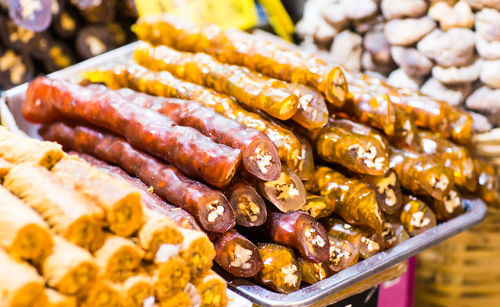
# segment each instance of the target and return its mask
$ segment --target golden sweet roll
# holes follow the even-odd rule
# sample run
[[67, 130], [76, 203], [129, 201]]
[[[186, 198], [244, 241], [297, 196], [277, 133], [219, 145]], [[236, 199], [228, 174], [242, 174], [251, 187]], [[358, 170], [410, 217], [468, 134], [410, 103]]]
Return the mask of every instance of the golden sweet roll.
[[302, 145], [301, 147], [298, 169], [297, 167], [296, 174], [301, 180], [306, 181], [310, 179], [314, 176], [315, 166], [314, 157], [314, 153], [312, 145], [309, 140], [302, 136], [296, 133], [296, 136], [300, 141]]
[[12, 163], [20, 163], [27, 162], [33, 164], [42, 166], [50, 169], [58, 161], [64, 156], [64, 151], [63, 153], [62, 148], [59, 144], [52, 142], [44, 142], [24, 136], [17, 135], [11, 132], [6, 128], [0, 126], [0, 157]]
[[465, 204], [463, 203], [462, 198], [457, 190], [453, 189], [441, 200], [432, 198], [428, 199], [426, 203], [434, 212], [438, 221], [446, 221], [461, 214], [465, 212], [466, 210]]
[[170, 218], [152, 211], [143, 207], [146, 221], [138, 233], [138, 241], [140, 246], [144, 249], [145, 253], [144, 258], [148, 260], [154, 260], [157, 255], [157, 253], [162, 245], [167, 245], [174, 249], [179, 250], [180, 246], [184, 239], [183, 234], [180, 229]]
[[299, 210], [300, 210], [312, 216], [313, 218], [318, 219], [330, 216], [334, 212], [335, 204], [327, 199], [327, 197], [318, 195], [308, 194], [306, 202]]
[[496, 208], [500, 208], [500, 178], [497, 171], [497, 168], [493, 165], [478, 159], [474, 159], [474, 165], [478, 178], [478, 184], [476, 194], [490, 207]]
[[41, 271], [48, 285], [53, 288], [64, 294], [71, 295], [77, 294], [91, 285], [96, 279], [98, 269], [93, 258], [90, 253], [58, 236], [54, 236], [54, 245], [52, 253], [42, 262]]
[[140, 18], [134, 28], [139, 39], [149, 41], [155, 44], [165, 44], [184, 51], [199, 52], [207, 52], [222, 62], [238, 65], [243, 65], [271, 77], [289, 82], [305, 84], [315, 88], [327, 98], [329, 102], [340, 107], [344, 104], [347, 94], [347, 84], [342, 70], [338, 67], [330, 65], [318, 57], [308, 53], [291, 50], [273, 42], [264, 40], [258, 37], [237, 29], [224, 30], [214, 25], [207, 25], [199, 27], [189, 21], [170, 14], [159, 14]]
[[25, 263], [17, 262], [12, 258], [2, 249], [0, 249], [0, 306], [12, 306], [27, 307], [38, 306], [43, 307], [48, 306], [48, 303], [44, 288], [44, 281], [34, 268]]
[[50, 307], [77, 307], [77, 301], [76, 297], [72, 296], [68, 296], [60, 293], [52, 289], [48, 288], [47, 287], [45, 291], [48, 298], [49, 304]]
[[328, 119], [329, 113], [325, 100], [322, 94], [315, 89], [301, 84], [290, 84], [287, 85], [298, 98], [298, 110], [291, 119], [306, 129], [314, 129], [319, 128], [325, 125]]
[[377, 201], [376, 194], [368, 185], [359, 180], [345, 177], [343, 174], [327, 167], [320, 167], [316, 170], [315, 177], [306, 183], [307, 190], [311, 193], [316, 193], [326, 197], [328, 201], [330, 201], [334, 211], [349, 223], [366, 226], [370, 227], [378, 231], [382, 230], [383, 222], [382, 213]]
[[330, 270], [326, 262], [317, 263], [307, 260], [302, 259], [304, 258], [299, 258], [298, 261], [300, 269], [302, 273], [302, 281], [309, 284], [313, 284], [326, 278], [332, 275], [333, 272]]
[[436, 218], [434, 213], [424, 202], [413, 196], [405, 196], [403, 208], [401, 213], [400, 218], [401, 223], [410, 236], [414, 236], [423, 232], [437, 225]]
[[181, 233], [183, 234], [184, 238], [179, 255], [186, 261], [191, 271], [191, 281], [196, 281], [207, 273], [211, 267], [216, 254], [215, 249], [213, 245], [205, 234], [199, 231], [184, 229], [180, 229]]
[[128, 239], [112, 235], [108, 235], [105, 239], [102, 247], [95, 252], [95, 260], [100, 272], [100, 278], [108, 279], [113, 282], [121, 282], [134, 274], [134, 270], [138, 268], [145, 252], [134, 243]]
[[298, 266], [298, 262], [292, 249], [278, 244], [259, 244], [258, 246], [260, 255], [263, 262], [263, 269], [257, 274], [257, 279], [261, 284], [281, 293], [289, 293], [299, 289], [302, 278], [302, 273]]
[[182, 292], [178, 292], [170, 297], [160, 302], [159, 305], [161, 307], [168, 307], [172, 306], [181, 307], [188, 307], [192, 306], [192, 303], [189, 294], [185, 292], [181, 291]]
[[13, 258], [28, 260], [37, 263], [46, 255], [51, 252], [53, 244], [52, 236], [49, 231], [49, 227], [45, 221], [32, 209], [17, 198], [8, 191], [4, 187], [0, 186], [0, 244]]
[[144, 307], [149, 300], [155, 301], [154, 294], [153, 278], [145, 274], [141, 273], [130, 277], [124, 281], [121, 285], [122, 289], [122, 293], [124, 297], [124, 302], [123, 302], [126, 307]]
[[191, 271], [187, 263], [183, 258], [174, 255], [167, 260], [159, 264], [154, 271], [153, 276], [154, 286], [156, 297], [158, 300], [162, 301], [167, 299], [178, 292], [183, 291], [190, 280], [190, 275]]
[[99, 280], [91, 284], [88, 290], [84, 292], [84, 294], [80, 296], [80, 307], [122, 307], [123, 305], [122, 293], [119, 285], [114, 284], [108, 280]]
[[34, 209], [53, 227], [54, 231], [64, 237], [69, 241], [83, 247], [87, 248], [96, 237], [101, 230], [103, 222], [103, 210], [74, 190], [66, 186], [45, 168], [24, 163], [13, 167], [4, 180], [4, 186], [13, 193]]
[[120, 236], [129, 236], [141, 227], [143, 220], [143, 216], [140, 192], [128, 184], [109, 175], [88, 164], [88, 163], [74, 155], [68, 155], [61, 159], [54, 167], [52, 171], [61, 181], [69, 185], [73, 186], [76, 190], [92, 200], [104, 210], [108, 226], [111, 231]]
[[[209, 55], [201, 53], [180, 52], [165, 46], [155, 47], [144, 42], [140, 42], [137, 47], [135, 59], [138, 63], [156, 71], [167, 70], [176, 77], [190, 82], [209, 87], [217, 91], [234, 97], [243, 104], [250, 108], [257, 108], [278, 119], [283, 120], [289, 119], [297, 113], [299, 100], [287, 83], [279, 80], [270, 78], [240, 66], [221, 63]], [[150, 55], [147, 58], [143, 56], [144, 52]]]
[[0, 180], [8, 173], [13, 166], [13, 164], [1, 158], [0, 159]]
[[227, 285], [225, 280], [214, 272], [210, 270], [199, 282], [195, 283], [196, 288], [201, 297], [202, 301], [201, 306], [206, 307], [221, 307], [226, 306], [228, 302], [227, 291]]

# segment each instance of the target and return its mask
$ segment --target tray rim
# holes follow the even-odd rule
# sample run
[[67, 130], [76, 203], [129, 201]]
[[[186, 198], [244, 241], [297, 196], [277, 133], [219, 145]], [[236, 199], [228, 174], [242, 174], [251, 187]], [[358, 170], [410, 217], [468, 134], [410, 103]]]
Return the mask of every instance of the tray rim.
[[[255, 284], [248, 280], [234, 277], [225, 272], [218, 270], [227, 282], [230, 289], [256, 304], [263, 306], [302, 306], [317, 303], [325, 299], [339, 291], [343, 290], [408, 258], [427, 248], [437, 244], [451, 237], [476, 225], [483, 220], [487, 213], [487, 206], [480, 200], [466, 200], [467, 212], [409, 239], [388, 250], [382, 252], [313, 285], [308, 286], [289, 294], [280, 294]], [[132, 52], [136, 42], [134, 42], [87, 60], [48, 75], [48, 77], [55, 78], [71, 79], [80, 77], [81, 72], [92, 67], [123, 63], [130, 59], [127, 55]], [[13, 108], [20, 110], [19, 100], [23, 98], [27, 87], [26, 83], [3, 92], [0, 106], [2, 111], [2, 117], [14, 118], [16, 122], [8, 121], [7, 125], [12, 125], [14, 130], [18, 130], [16, 123], [24, 122], [19, 131], [27, 132], [31, 137], [39, 137], [34, 129], [37, 125], [30, 124], [21, 119], [17, 118], [12, 114]], [[9, 104], [9, 101], [16, 101], [17, 105]], [[26, 131], [26, 127], [32, 127], [31, 131]], [[6, 101], [8, 108], [4, 108]], [[8, 110], [10, 114], [5, 114]]]

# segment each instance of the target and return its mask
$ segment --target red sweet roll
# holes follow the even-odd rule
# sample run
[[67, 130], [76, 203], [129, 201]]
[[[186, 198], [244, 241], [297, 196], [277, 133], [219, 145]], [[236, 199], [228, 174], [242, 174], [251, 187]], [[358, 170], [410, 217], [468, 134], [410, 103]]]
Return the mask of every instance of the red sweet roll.
[[233, 148], [240, 149], [243, 154], [243, 165], [246, 171], [260, 179], [267, 181], [277, 179], [280, 173], [281, 165], [277, 148], [265, 134], [254, 128], [249, 128], [238, 122], [225, 117], [195, 101], [171, 98], [156, 97], [136, 92], [126, 88], [115, 91], [120, 95], [127, 99], [128, 101], [141, 107], [151, 109], [169, 117], [171, 120], [180, 125], [195, 128], [203, 134], [209, 137], [215, 142], [226, 145]]
[[227, 231], [235, 225], [234, 211], [224, 195], [218, 190], [209, 187], [201, 183], [186, 177], [174, 166], [166, 164], [151, 156], [133, 147], [123, 139], [95, 129], [83, 126], [72, 126], [62, 123], [54, 123], [44, 126], [40, 131], [40, 135], [46, 139], [60, 143], [66, 148], [92, 155], [102, 160], [121, 167], [130, 174], [136, 176], [149, 186], [153, 187], [156, 194], [164, 198], [171, 203], [187, 211], [194, 216], [205, 230], [218, 233]]
[[202, 230], [193, 217], [186, 211], [180, 208], [174, 206], [166, 202], [157, 195], [150, 191], [150, 189], [139, 179], [131, 176], [119, 167], [108, 164], [89, 155], [76, 152], [69, 152], [69, 154], [73, 154], [78, 156], [90, 164], [107, 173], [115, 177], [125, 181], [140, 191], [143, 203], [150, 209], [165, 215], [170, 218], [179, 226], [185, 228], [197, 230]]
[[269, 234], [274, 242], [280, 244], [295, 248], [299, 251], [302, 257], [313, 262], [324, 262], [329, 260], [329, 251], [330, 245], [328, 236], [324, 227], [317, 221], [309, 215], [301, 211], [285, 213], [274, 211], [268, 212], [268, 217], [266, 223], [262, 226], [262, 230]]
[[173, 164], [184, 173], [191, 177], [201, 178], [208, 183], [218, 187], [224, 187], [230, 182], [238, 167], [241, 159], [241, 151], [222, 144], [218, 144], [191, 127], [180, 126], [166, 116], [130, 103], [122, 96], [104, 86], [95, 84], [84, 87], [66, 81], [54, 80], [44, 77], [39, 77], [30, 83], [27, 93], [27, 97], [22, 109], [23, 115], [27, 120], [38, 123], [47, 123], [59, 119], [70, 118], [105, 128], [125, 137], [132, 145], [158, 156]]
[[236, 217], [236, 223], [241, 226], [248, 227], [260, 226], [267, 220], [267, 208], [265, 202], [252, 185], [242, 179], [234, 180], [226, 189], [226, 195], [234, 210]]
[[224, 269], [236, 277], [253, 277], [260, 271], [263, 265], [258, 249], [253, 243], [232, 228], [231, 230], [217, 236], [218, 237], [212, 236], [216, 254], [215, 261]]

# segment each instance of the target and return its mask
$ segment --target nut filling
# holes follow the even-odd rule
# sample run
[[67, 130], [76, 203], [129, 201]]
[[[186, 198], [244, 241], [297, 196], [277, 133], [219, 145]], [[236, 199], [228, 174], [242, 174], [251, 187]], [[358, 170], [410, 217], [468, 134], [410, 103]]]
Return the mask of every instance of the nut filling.
[[426, 226], [430, 224], [430, 219], [426, 217], [424, 217], [424, 213], [420, 211], [419, 211], [412, 214], [412, 217], [410, 221], [410, 225], [416, 227], [421, 228]]
[[249, 218], [251, 222], [256, 222], [261, 211], [259, 206], [252, 201], [247, 196], [243, 195], [238, 198], [237, 202], [238, 204], [237, 208], [237, 212], [239, 215], [243, 215]]
[[376, 157], [377, 155], [377, 150], [375, 146], [371, 146], [371, 144], [368, 144], [368, 150], [366, 150], [362, 147], [359, 145], [353, 145], [348, 148], [350, 151], [356, 153], [357, 157], [362, 160], [363, 163], [369, 168], [373, 168], [377, 170], [381, 170], [383, 168], [384, 158], [382, 157]]
[[284, 274], [283, 279], [284, 283], [290, 286], [295, 286], [298, 281], [298, 278], [296, 274], [297, 272], [297, 266], [293, 264], [290, 264], [286, 266], [281, 268], [281, 272]]
[[347, 258], [350, 257], [350, 253], [347, 251], [342, 251], [340, 248], [336, 247], [332, 244], [330, 247], [330, 257], [329, 261], [335, 265], [338, 265], [340, 261], [341, 261], [343, 257]]
[[220, 205], [218, 200], [215, 201], [209, 204], [209, 213], [207, 219], [208, 222], [211, 223], [215, 222], [215, 220], [221, 216], [224, 212], [224, 207]]
[[265, 184], [267, 185], [274, 184], [274, 187], [277, 193], [277, 199], [280, 200], [286, 200], [292, 197], [297, 196], [299, 195], [299, 191], [295, 186], [293, 182], [292, 181], [289, 185], [286, 179], [286, 174], [282, 172], [279, 178], [274, 182], [269, 182]]
[[269, 166], [270, 166], [273, 161], [272, 156], [265, 151], [260, 147], [257, 147], [255, 150], [253, 155], [248, 158], [252, 161], [256, 159], [256, 163], [259, 169], [263, 174], [267, 174]]
[[234, 250], [234, 259], [235, 260], [231, 261], [230, 266], [243, 269], [246, 270], [251, 268], [251, 264], [247, 262], [251, 259], [252, 255], [252, 251], [248, 249], [246, 249], [237, 243]]
[[377, 185], [377, 190], [379, 194], [381, 194], [385, 195], [385, 204], [388, 206], [393, 206], [397, 203], [397, 199], [396, 195], [394, 191], [394, 187], [396, 186], [396, 177], [394, 173], [391, 173], [389, 177], [386, 178], [386, 180], [382, 180], [378, 186]]
[[443, 201], [445, 208], [448, 213], [453, 213], [455, 209], [461, 205], [461, 200], [459, 196], [456, 192], [457, 191], [452, 190], [444, 199]]
[[376, 242], [368, 238], [363, 236], [362, 238], [361, 236], [361, 242], [366, 245], [369, 252], [377, 251], [380, 249], [380, 245]]
[[313, 245], [320, 246], [318, 247], [323, 247], [325, 244], [325, 240], [318, 234], [317, 233], [315, 229], [310, 227], [306, 227], [304, 233], [307, 240]]
[[441, 191], [445, 191], [447, 188], [449, 184], [449, 180], [447, 176], [443, 174], [441, 174], [439, 178], [436, 178], [433, 174], [430, 179], [430, 184], [435, 188], [437, 188], [441, 190]]

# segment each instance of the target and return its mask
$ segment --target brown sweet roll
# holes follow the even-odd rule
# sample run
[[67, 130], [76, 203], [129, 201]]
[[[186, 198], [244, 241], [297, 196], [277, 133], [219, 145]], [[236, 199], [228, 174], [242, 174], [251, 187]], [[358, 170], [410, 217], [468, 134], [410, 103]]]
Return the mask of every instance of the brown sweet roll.
[[347, 240], [331, 234], [327, 234], [330, 242], [330, 257], [327, 263], [326, 263], [330, 271], [334, 273], [339, 272], [351, 266], [352, 266], [358, 262], [360, 253], [358, 245], [352, 243]]
[[324, 127], [318, 132], [314, 142], [317, 154], [325, 161], [337, 163], [347, 168], [352, 171], [359, 173], [373, 175], [384, 175], [389, 169], [389, 155], [383, 143], [376, 138], [366, 135], [354, 133], [342, 128], [336, 127]]
[[131, 174], [136, 176], [149, 186], [153, 187], [156, 193], [175, 205], [184, 209], [193, 215], [205, 230], [212, 232], [224, 232], [231, 228], [235, 222], [234, 211], [224, 195], [218, 190], [209, 187], [201, 183], [185, 177], [176, 167], [166, 164], [151, 156], [133, 147], [123, 139], [95, 129], [83, 126], [72, 126], [62, 123], [54, 123], [43, 128], [40, 133], [44, 138], [56, 141], [63, 144], [66, 148], [91, 154], [103, 160], [121, 167]]
[[155, 97], [133, 91], [129, 89], [119, 89], [116, 94], [121, 95], [130, 102], [142, 107], [154, 110], [167, 116], [177, 124], [194, 128], [210, 138], [215, 142], [227, 145], [227, 146], [241, 150], [243, 155], [242, 159], [245, 170], [251, 174], [262, 180], [272, 180], [277, 179], [281, 165], [277, 149], [265, 134], [255, 129], [247, 127], [233, 120], [227, 118], [212, 110], [201, 105], [201, 104], [191, 100], [183, 100], [171, 98]]
[[102, 85], [91, 85], [84, 87], [66, 81], [52, 80], [42, 76], [29, 83], [27, 98], [22, 108], [23, 116], [32, 122], [47, 123], [66, 117], [75, 120], [81, 120], [110, 130], [116, 133], [124, 135], [131, 144], [157, 155], [176, 165], [181, 171], [190, 176], [201, 178], [207, 182], [216, 186], [222, 187], [228, 184], [234, 175], [239, 165], [241, 158], [241, 151], [224, 145], [215, 143], [195, 129], [177, 125], [167, 117], [156, 112], [131, 104], [124, 98]]
[[495, 208], [500, 208], [500, 179], [498, 175], [496, 167], [483, 161], [478, 159], [474, 159], [474, 165], [478, 178], [478, 184], [477, 188], [476, 193], [488, 206]]
[[182, 258], [176, 255], [174, 255], [163, 262], [158, 264], [156, 268], [153, 270], [152, 275], [154, 286], [155, 295], [156, 299], [160, 301], [165, 300], [179, 292], [182, 292], [190, 280], [190, 269], [187, 262]]
[[[74, 3], [78, 3], [76, 5], [80, 10], [81, 15], [85, 18], [88, 23], [108, 23], [114, 20], [115, 16], [117, 2], [116, 0], [96, 1], [86, 1], [70, 0]], [[83, 4], [79, 4], [79, 2], [88, 2]]]
[[321, 59], [313, 55], [286, 49], [275, 43], [263, 40], [258, 37], [236, 29], [223, 30], [215, 25], [199, 27], [189, 21], [170, 14], [161, 14], [140, 18], [134, 27], [134, 31], [140, 39], [152, 42], [156, 44], [165, 44], [180, 50], [196, 52], [205, 52], [217, 57], [222, 62], [238, 65], [243, 65], [266, 75], [289, 82], [305, 84], [315, 88], [325, 96], [329, 102], [341, 107], [344, 103], [347, 93], [347, 84], [342, 70], [338, 67], [332, 67]]
[[154, 290], [153, 281], [151, 277], [143, 273], [127, 278], [121, 285], [121, 291], [123, 294], [123, 302], [125, 306], [130, 307], [142, 307], [150, 300], [154, 301]]
[[64, 155], [61, 145], [51, 142], [44, 142], [24, 136], [17, 135], [11, 132], [6, 128], [0, 126], [0, 157], [7, 161], [16, 164], [26, 162], [37, 165], [43, 166], [49, 169], [53, 167]]
[[298, 259], [299, 268], [302, 274], [302, 281], [309, 284], [314, 284], [332, 275], [332, 273], [329, 269], [327, 264], [324, 262], [317, 263], [306, 260], [302, 258]]
[[253, 128], [265, 133], [276, 146], [281, 160], [285, 162], [293, 170], [297, 169], [299, 162], [298, 156], [301, 146], [300, 142], [293, 133], [271, 122], [264, 119], [260, 116], [243, 108], [230, 96], [216, 92], [212, 90], [196, 84], [183, 81], [172, 76], [169, 72], [165, 71], [156, 72], [138, 65], [131, 64], [126, 66], [119, 66], [112, 69], [91, 70], [85, 74], [85, 77], [92, 82], [104, 82], [108, 87], [118, 89], [116, 88], [127, 87], [153, 95], [185, 99], [194, 100], [200, 103], [204, 106], [213, 110], [227, 118], [237, 121], [249, 128]]
[[314, 178], [306, 182], [306, 187], [309, 192], [319, 194], [325, 197], [330, 201], [335, 213], [344, 218], [347, 222], [370, 227], [378, 231], [382, 230], [383, 219], [381, 211], [377, 201], [376, 194], [368, 185], [359, 180], [345, 177], [343, 174], [327, 167], [320, 167], [316, 170]]
[[267, 208], [265, 202], [252, 185], [243, 179], [238, 179], [237, 181], [233, 181], [226, 190], [226, 194], [234, 210], [237, 224], [241, 226], [248, 227], [259, 226], [263, 224], [267, 218]]
[[[298, 98], [293, 90], [285, 82], [267, 77], [240, 66], [221, 63], [209, 55], [201, 53], [180, 52], [166, 46], [159, 46], [155, 47], [145, 42], [139, 42], [135, 51], [140, 55], [134, 55], [134, 59], [140, 64], [157, 71], [165, 70], [171, 72], [175, 77], [211, 88], [216, 91], [232, 96], [249, 108], [255, 108], [263, 111], [273, 117], [282, 120], [290, 119], [295, 115], [298, 109]], [[148, 53], [148, 57], [142, 56]]]
[[108, 279], [113, 282], [121, 282], [133, 275], [135, 270], [140, 266], [140, 263], [144, 255], [144, 251], [135, 244], [131, 240], [110, 234], [108, 234], [104, 240], [104, 245], [95, 252], [95, 260], [99, 270], [99, 274], [100, 278]]
[[13, 258], [27, 260], [38, 264], [44, 256], [50, 254], [53, 244], [53, 240], [47, 223], [32, 209], [23, 203], [6, 189], [0, 186], [0, 220], [0, 244]]
[[35, 46], [35, 42], [38, 36], [38, 32], [36, 32], [18, 25], [14, 20], [0, 16], [0, 27], [2, 28], [2, 32], [0, 33], [0, 37], [3, 41], [3, 45], [18, 51], [28, 51], [32, 50]]
[[180, 227], [198, 230], [202, 230], [193, 217], [186, 211], [180, 208], [174, 206], [166, 202], [157, 195], [153, 193], [154, 189], [148, 187], [139, 179], [128, 175], [124, 170], [119, 167], [108, 164], [89, 155], [75, 152], [69, 152], [69, 154], [76, 155], [87, 162], [110, 175], [127, 182], [133, 187], [139, 190], [141, 194], [141, 200], [148, 209], [163, 214], [171, 219]]
[[368, 185], [376, 193], [377, 201], [381, 210], [385, 213], [390, 215], [395, 213], [399, 211], [402, 206], [403, 202], [403, 193], [402, 195], [399, 179], [396, 172], [392, 169], [388, 169], [390, 170], [384, 175], [375, 176], [367, 175], [357, 175], [357, 178]]
[[87, 248], [100, 232], [104, 222], [104, 214], [102, 209], [72, 189], [65, 185], [51, 173], [44, 168], [27, 164], [19, 164], [14, 167], [4, 179], [4, 186], [28, 205], [34, 209], [45, 219], [55, 232], [64, 237], [69, 241], [82, 247]]
[[196, 289], [201, 297], [201, 306], [212, 307], [223, 307], [228, 304], [227, 289], [227, 284], [225, 280], [214, 272], [210, 271], [205, 277], [195, 284]]
[[216, 252], [215, 261], [224, 269], [236, 277], [253, 277], [259, 272], [262, 267], [262, 262], [257, 247], [249, 240], [232, 228], [226, 233], [214, 236], [217, 237], [213, 241]]
[[140, 246], [145, 252], [144, 258], [148, 260], [155, 260], [159, 257], [163, 257], [161, 251], [172, 249], [178, 251], [183, 240], [183, 236], [179, 228], [172, 220], [165, 216], [152, 211], [148, 209], [144, 209], [145, 217], [145, 223], [138, 233], [138, 242]]
[[321, 221], [325, 227], [329, 235], [331, 235], [335, 238], [345, 240], [356, 246], [359, 251], [359, 256], [364, 259], [368, 258], [382, 251], [382, 239], [380, 234], [369, 229], [357, 227], [346, 222], [339, 218], [333, 216], [322, 220]]
[[86, 290], [79, 300], [81, 307], [123, 307], [123, 296], [119, 285], [115, 284], [108, 280], [98, 280], [91, 284], [88, 290]]
[[0, 287], [2, 290], [2, 295], [1, 302], [3, 306], [40, 306], [42, 307], [49, 306], [46, 294], [44, 288], [44, 279], [39, 275], [35, 269], [26, 263], [16, 261], [12, 258], [2, 249], [0, 249]]
[[264, 182], [265, 181], [258, 181], [258, 187], [261, 194], [282, 212], [286, 212], [295, 211], [302, 207], [305, 203], [306, 193], [304, 185], [298, 176], [293, 171], [289, 170], [286, 166], [282, 165], [282, 169], [279, 177], [277, 180]]
[[403, 209], [401, 213], [400, 218], [401, 223], [410, 236], [414, 236], [423, 232], [437, 225], [436, 218], [434, 213], [424, 202], [417, 198], [412, 196], [405, 195], [404, 204]]
[[111, 231], [120, 236], [129, 236], [138, 230], [141, 226], [143, 222], [143, 213], [140, 192], [129, 185], [93, 167], [89, 164], [76, 156], [65, 156], [52, 169], [53, 174], [66, 184], [71, 186], [79, 192], [95, 202], [104, 210], [108, 226]]
[[452, 169], [446, 166], [423, 154], [418, 153], [405, 150], [399, 150], [392, 147], [390, 159], [390, 167], [396, 171], [402, 187], [416, 194], [428, 196], [441, 200], [452, 190], [455, 184], [455, 177]]
[[329, 113], [326, 103], [322, 94], [313, 88], [300, 84], [293, 84], [291, 83], [287, 85], [298, 98], [298, 110], [291, 119], [306, 129], [316, 129], [325, 125], [328, 119]]
[[54, 17], [51, 26], [52, 28], [58, 36], [64, 39], [68, 39], [74, 37], [80, 29], [79, 18], [78, 14], [73, 9], [67, 9], [62, 11]]
[[457, 185], [469, 191], [475, 191], [477, 184], [477, 176], [474, 167], [472, 156], [467, 148], [456, 144], [448, 140], [444, 139], [433, 133], [428, 131], [419, 131], [420, 142], [419, 147], [421, 152], [431, 157], [437, 161], [454, 170], [455, 180]]
[[13, 166], [13, 164], [1, 158], [0, 159], [0, 183], [3, 178], [10, 170]]
[[270, 288], [278, 292], [287, 294], [299, 289], [302, 278], [302, 273], [299, 268], [297, 259], [292, 249], [278, 244], [267, 243], [265, 244], [259, 244], [258, 247], [261, 258], [263, 262], [263, 267], [257, 275], [256, 280], [265, 286]]
[[260, 227], [259, 231], [271, 238], [273, 242], [297, 249], [303, 258], [315, 262], [323, 262], [328, 260], [329, 256], [329, 243], [327, 233], [322, 225], [308, 214], [300, 211], [286, 213], [282, 213], [277, 211], [271, 211], [268, 215], [268, 219], [264, 225]]
[[210, 269], [212, 265], [212, 262], [216, 255], [216, 253], [213, 245], [205, 234], [201, 232], [187, 229], [179, 229], [184, 236], [184, 238], [179, 255], [186, 261], [191, 271], [191, 281], [194, 282], [198, 280], [206, 274]]
[[316, 219], [318, 219], [330, 216], [334, 211], [334, 203], [328, 200], [327, 197], [319, 195], [308, 194], [305, 204], [299, 210], [304, 212]]
[[41, 266], [41, 271], [48, 285], [53, 288], [64, 294], [70, 295], [79, 294], [83, 290], [93, 284], [97, 277], [98, 271], [95, 261], [89, 252], [73, 244], [58, 236], [54, 236], [54, 245], [52, 253], [45, 258]]
[[77, 301], [76, 297], [62, 294], [52, 289], [48, 288], [46, 288], [45, 292], [47, 296], [49, 305], [51, 307], [77, 307]]

